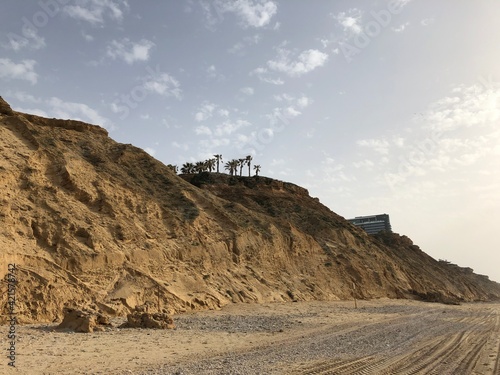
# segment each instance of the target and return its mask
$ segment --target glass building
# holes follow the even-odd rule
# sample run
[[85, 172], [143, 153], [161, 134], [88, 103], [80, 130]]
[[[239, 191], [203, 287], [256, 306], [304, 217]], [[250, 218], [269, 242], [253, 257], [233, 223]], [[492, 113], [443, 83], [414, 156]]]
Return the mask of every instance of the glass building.
[[356, 217], [353, 219], [348, 219], [349, 222], [364, 229], [368, 234], [376, 234], [382, 231], [392, 232], [389, 216], [388, 214], [380, 214], [378, 215], [364, 216]]

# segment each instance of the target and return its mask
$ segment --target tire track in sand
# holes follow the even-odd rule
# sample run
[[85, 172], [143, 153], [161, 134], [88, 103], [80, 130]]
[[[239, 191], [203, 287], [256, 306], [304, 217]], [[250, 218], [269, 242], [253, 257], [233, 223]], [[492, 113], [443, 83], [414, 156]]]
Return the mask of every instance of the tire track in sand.
[[[299, 370], [299, 374], [322, 375], [368, 375], [372, 374], [383, 375], [406, 375], [425, 374], [436, 375], [455, 374], [500, 375], [500, 313], [498, 308], [489, 313], [477, 315], [471, 312], [466, 318], [456, 320], [460, 328], [425, 340], [419, 345], [402, 354], [393, 357], [381, 352], [369, 356], [347, 360], [328, 360]], [[430, 329], [429, 336], [434, 333]], [[451, 325], [450, 330], [455, 326]]]

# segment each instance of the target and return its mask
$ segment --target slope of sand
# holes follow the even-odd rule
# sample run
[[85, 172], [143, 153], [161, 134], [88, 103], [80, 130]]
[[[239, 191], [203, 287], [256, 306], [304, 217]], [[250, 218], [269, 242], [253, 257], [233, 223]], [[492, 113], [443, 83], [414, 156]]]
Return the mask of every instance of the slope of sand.
[[[77, 121], [45, 118], [14, 111], [0, 98], [0, 279], [4, 278], [10, 262], [18, 264], [17, 310], [23, 323], [41, 323], [61, 319], [64, 306], [80, 308], [93, 307], [122, 316], [138, 305], [158, 300], [173, 313], [201, 309], [216, 309], [233, 302], [267, 303], [271, 302], [350, 299], [354, 293], [359, 299], [392, 298], [418, 298], [428, 301], [486, 301], [500, 298], [500, 285], [470, 270], [433, 259], [406, 237], [393, 234], [377, 238], [354, 226], [309, 195], [308, 191], [294, 184], [263, 177], [238, 177], [208, 172], [179, 176], [168, 167], [137, 147], [117, 143], [100, 127]], [[6, 293], [0, 292], [0, 324], [6, 322]]]
[[[55, 324], [18, 326], [16, 370], [9, 369], [3, 356], [0, 365], [0, 374], [275, 374], [428, 374], [498, 374], [500, 370], [499, 356], [500, 342], [500, 304], [467, 304], [456, 306], [401, 300], [378, 300], [374, 301], [358, 301], [358, 309], [354, 308], [353, 302], [312, 302], [229, 305], [219, 311], [208, 311], [184, 314], [175, 317], [177, 328], [169, 331], [112, 328], [104, 332], [85, 334], [54, 331]], [[5, 334], [1, 334], [0, 347], [6, 347]]]

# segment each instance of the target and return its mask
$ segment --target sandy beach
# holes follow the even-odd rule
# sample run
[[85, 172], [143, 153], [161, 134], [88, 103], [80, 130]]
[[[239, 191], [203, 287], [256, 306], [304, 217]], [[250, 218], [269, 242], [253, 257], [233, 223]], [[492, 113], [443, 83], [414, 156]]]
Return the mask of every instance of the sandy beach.
[[[86, 334], [55, 331], [57, 323], [17, 326], [16, 369], [7, 366], [8, 359], [4, 355], [0, 367], [2, 374], [203, 374], [452, 374], [500, 374], [500, 304], [466, 304], [455, 306], [403, 300], [377, 300], [373, 301], [359, 301], [357, 310], [352, 302], [310, 302], [258, 304], [232, 304], [219, 311], [203, 311], [173, 316], [177, 327], [173, 330], [123, 329], [113, 327], [101, 332]], [[1, 346], [7, 346], [7, 326], [2, 326]], [[114, 319], [115, 326], [123, 320]]]

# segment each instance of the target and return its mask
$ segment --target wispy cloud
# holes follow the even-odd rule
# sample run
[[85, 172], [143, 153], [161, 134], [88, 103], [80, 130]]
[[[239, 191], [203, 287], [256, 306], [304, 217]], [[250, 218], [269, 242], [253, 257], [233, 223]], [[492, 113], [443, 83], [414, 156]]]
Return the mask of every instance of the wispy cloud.
[[65, 101], [56, 97], [52, 97], [46, 101], [50, 108], [48, 112], [52, 115], [57, 118], [78, 120], [102, 126], [107, 128], [111, 126], [111, 122], [106, 118], [100, 115], [98, 112], [87, 105], [82, 103], [70, 102]]
[[7, 33], [8, 42], [2, 42], [2, 47], [4, 48], [13, 50], [17, 52], [25, 48], [33, 49], [34, 50], [43, 48], [46, 46], [45, 39], [38, 35], [38, 29], [30, 27], [23, 27], [22, 32], [22, 36], [15, 33]]
[[262, 36], [258, 34], [254, 34], [256, 35], [244, 37], [243, 40], [238, 42], [228, 49], [228, 52], [234, 54], [242, 56], [246, 54], [248, 48], [253, 45], [257, 45], [262, 39]]
[[20, 91], [13, 92], [9, 91], [5, 94], [9, 97], [15, 98], [17, 100], [23, 103], [36, 104], [40, 103], [43, 101], [41, 99], [34, 96], [30, 94]]
[[412, 137], [412, 141], [404, 140], [404, 147], [391, 150], [391, 170], [385, 172], [385, 183], [392, 187], [398, 186], [412, 178], [423, 179], [435, 173], [449, 173], [456, 177], [459, 173], [463, 173], [467, 176], [472, 176], [481, 164], [493, 162], [500, 163], [500, 132], [497, 125], [500, 120], [500, 87], [496, 86], [486, 87], [483, 84], [457, 86], [449, 95], [431, 104], [421, 117], [422, 124]]
[[232, 121], [228, 120], [216, 126], [214, 133], [217, 136], [228, 136], [232, 134], [238, 130], [243, 127], [249, 126], [252, 124], [246, 120], [238, 119], [234, 121]]
[[57, 97], [51, 97], [47, 99], [39, 98], [23, 92], [17, 92], [15, 93], [9, 93], [10, 96], [26, 104], [36, 104], [38, 108], [28, 109], [15, 108], [20, 111], [27, 113], [36, 114], [45, 117], [51, 117], [65, 119], [77, 120], [101, 126], [109, 130], [113, 130], [115, 125], [107, 118], [101, 115], [98, 111], [83, 103], [65, 101]]
[[158, 94], [164, 96], [172, 96], [178, 99], [182, 99], [182, 90], [179, 81], [168, 73], [161, 73], [159, 74], [155, 73], [145, 78], [143, 86], [147, 91]]
[[108, 45], [107, 50], [107, 56], [108, 56], [114, 59], [120, 59], [124, 61], [128, 64], [132, 64], [139, 61], [141, 62], [149, 60], [150, 56], [150, 49], [156, 45], [147, 39], [143, 39], [138, 42], [133, 42], [128, 39], [129, 38], [125, 38], [120, 41], [114, 40]]
[[244, 87], [240, 89], [240, 93], [241, 92], [246, 95], [250, 96], [254, 94], [254, 89], [251, 87]]
[[218, 70], [215, 65], [210, 65], [206, 70], [207, 78], [209, 79], [213, 79], [221, 81], [225, 79], [225, 76], [221, 73]]
[[235, 14], [240, 20], [242, 27], [247, 28], [251, 27], [256, 28], [260, 28], [269, 24], [274, 16], [277, 14], [278, 7], [276, 1], [258, 0], [220, 0], [215, 2], [215, 5], [220, 13], [222, 14], [230, 12]]
[[340, 12], [337, 14], [330, 15], [343, 27], [344, 31], [355, 34], [360, 34], [363, 30], [361, 21], [362, 19], [362, 11], [356, 8], [352, 8], [345, 12]]
[[283, 48], [278, 48], [278, 57], [273, 60], [269, 60], [267, 63], [268, 68], [274, 71], [282, 72], [291, 77], [298, 77], [314, 70], [315, 69], [324, 65], [328, 58], [327, 54], [315, 49], [311, 49], [301, 52], [295, 59], [292, 52]]
[[205, 121], [212, 117], [214, 112], [217, 107], [215, 104], [207, 101], [205, 101], [198, 110], [195, 114], [195, 119], [198, 123], [199, 122]]
[[0, 78], [7, 80], [13, 79], [26, 80], [32, 84], [36, 84], [38, 79], [38, 75], [35, 71], [36, 60], [23, 60], [18, 63], [16, 63], [9, 59], [5, 58], [0, 58]]
[[284, 82], [281, 78], [273, 76], [273, 73], [269, 71], [269, 69], [261, 67], [255, 69], [248, 74], [251, 76], [257, 76], [260, 81], [271, 84], [276, 85], [282, 85], [285, 83]]
[[64, 13], [68, 15], [69, 17], [83, 21], [96, 25], [103, 24], [106, 18], [117, 21], [123, 20], [124, 14], [129, 8], [128, 2], [124, 0], [117, 1], [113, 0], [77, 0], [75, 5], [66, 5], [63, 9]]

